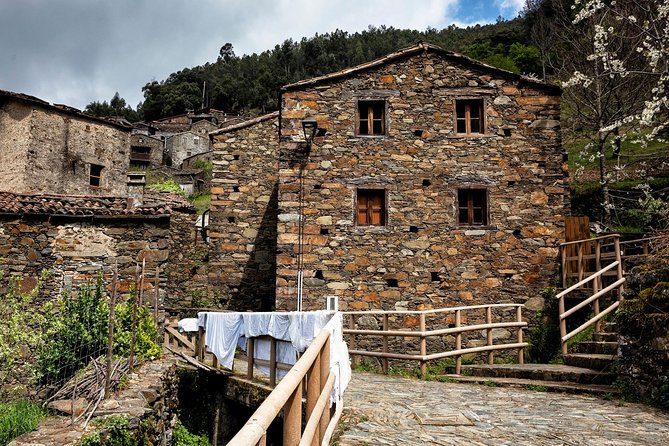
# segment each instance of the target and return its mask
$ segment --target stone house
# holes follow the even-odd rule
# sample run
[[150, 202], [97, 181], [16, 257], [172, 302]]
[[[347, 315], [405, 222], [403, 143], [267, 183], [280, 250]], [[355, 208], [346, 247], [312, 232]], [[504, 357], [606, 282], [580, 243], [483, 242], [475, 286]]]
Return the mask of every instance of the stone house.
[[[509, 73], [423, 42], [366, 64], [283, 87], [281, 94], [281, 112], [212, 133], [214, 172], [210, 221], [211, 259], [220, 270], [210, 274], [210, 282], [220, 281], [238, 307], [268, 305], [267, 298], [280, 310], [295, 310], [300, 292], [303, 309], [323, 309], [330, 298], [336, 300], [340, 309], [426, 309], [494, 302], [525, 303], [530, 311], [542, 308], [541, 289], [554, 283], [557, 272], [557, 247], [563, 235], [563, 220], [568, 211], [567, 171], [561, 145], [559, 87]], [[306, 139], [304, 129], [313, 128], [313, 138]]]
[[185, 159], [197, 154], [206, 152], [210, 150], [210, 142], [208, 137], [193, 131], [187, 131], [168, 136], [165, 140], [165, 151], [166, 157], [170, 165], [174, 167], [180, 167]]
[[53, 105], [34, 97], [0, 90], [0, 182], [5, 190], [16, 192], [98, 195], [123, 195], [127, 193], [126, 176], [129, 164], [129, 142], [131, 127], [114, 121], [87, 115], [72, 108], [60, 105]]
[[[159, 289], [159, 308], [188, 305], [192, 291], [207, 288], [207, 275], [200, 270], [208, 249], [205, 242], [197, 234], [195, 209], [185, 200], [169, 194], [145, 195], [141, 206], [136, 206], [126, 197], [67, 196], [48, 194], [22, 194], [0, 191], [0, 267], [5, 278], [12, 276], [21, 276], [23, 292], [34, 287], [42, 270], [49, 271], [49, 276], [43, 296], [50, 299], [57, 297], [63, 289], [75, 289], [80, 283], [94, 279], [101, 271], [109, 284], [113, 268], [117, 265], [119, 276], [119, 292], [126, 294], [134, 280], [137, 266], [146, 261], [145, 301], [155, 304], [156, 282]], [[159, 273], [156, 281], [156, 267]]]
[[164, 142], [159, 138], [143, 134], [132, 134], [130, 137], [130, 167], [145, 169], [151, 167], [160, 166], [163, 162]]

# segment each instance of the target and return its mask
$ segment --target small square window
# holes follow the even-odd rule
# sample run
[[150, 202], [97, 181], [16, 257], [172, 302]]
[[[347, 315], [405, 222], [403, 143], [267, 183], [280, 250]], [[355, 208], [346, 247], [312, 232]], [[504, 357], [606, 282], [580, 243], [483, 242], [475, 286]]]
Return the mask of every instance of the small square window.
[[92, 164], [90, 166], [90, 175], [89, 182], [90, 186], [95, 187], [100, 187], [101, 185], [101, 174], [104, 166]]
[[489, 218], [488, 214], [487, 189], [458, 189], [458, 224], [461, 226], [483, 226], [488, 225]]
[[386, 222], [385, 189], [357, 189], [357, 196], [356, 210], [357, 214], [357, 225], [362, 226], [385, 226]]
[[461, 134], [480, 134], [484, 133], [484, 128], [485, 124], [484, 119], [484, 103], [483, 99], [469, 99], [465, 100], [455, 100], [456, 116], [456, 133]]
[[198, 138], [197, 136], [193, 138], [193, 143], [194, 145], [198, 145], [199, 143], [199, 136]]
[[357, 121], [357, 135], [386, 135], [385, 109], [386, 107], [385, 100], [358, 100]]

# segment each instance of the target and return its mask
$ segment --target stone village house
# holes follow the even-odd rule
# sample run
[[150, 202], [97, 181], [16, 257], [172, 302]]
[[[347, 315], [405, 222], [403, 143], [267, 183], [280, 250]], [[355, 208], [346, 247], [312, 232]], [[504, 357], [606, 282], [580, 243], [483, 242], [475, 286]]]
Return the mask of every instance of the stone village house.
[[[539, 290], [556, 282], [558, 245], [563, 235], [563, 219], [569, 211], [566, 160], [561, 148], [559, 87], [509, 73], [423, 42], [366, 64], [282, 87], [281, 111], [212, 132], [214, 172], [210, 220], [210, 284], [229, 298], [229, 309], [294, 310], [300, 293], [303, 309], [324, 309], [329, 298], [341, 309], [423, 309], [496, 302], [526, 303], [529, 317], [544, 304]], [[314, 129], [312, 142], [307, 140], [303, 126]]]
[[129, 142], [131, 127], [114, 121], [87, 115], [67, 106], [53, 105], [34, 97], [0, 90], [0, 180], [3, 190], [31, 193], [44, 192], [60, 194], [97, 195], [127, 195], [127, 174], [129, 162]]

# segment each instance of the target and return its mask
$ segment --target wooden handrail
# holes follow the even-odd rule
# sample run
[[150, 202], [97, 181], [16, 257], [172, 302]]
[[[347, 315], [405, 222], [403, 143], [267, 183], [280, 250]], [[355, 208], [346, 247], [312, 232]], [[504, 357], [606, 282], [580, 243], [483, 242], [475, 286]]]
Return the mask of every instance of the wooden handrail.
[[452, 307], [436, 309], [422, 310], [375, 310], [353, 311], [339, 311], [343, 315], [381, 315], [385, 314], [389, 315], [396, 314], [411, 314], [409, 315], [418, 314], [432, 314], [454, 312], [461, 310], [467, 310], [504, 307], [509, 308], [524, 307], [524, 304], [504, 303], [499, 304], [486, 304], [470, 306]]
[[610, 270], [614, 267], [618, 266], [619, 262], [615, 261], [604, 268], [589, 276], [559, 293], [556, 296], [556, 298], [560, 298], [581, 287], [587, 283], [602, 275], [606, 272]]
[[[227, 445], [234, 446], [240, 446], [257, 445], [265, 438], [267, 429], [283, 409], [284, 413], [284, 439], [283, 444], [297, 444], [302, 441], [307, 441], [310, 445], [315, 439], [314, 435], [321, 429], [315, 429], [311, 427], [309, 431], [310, 437], [304, 436], [301, 441], [302, 385], [305, 376], [309, 382], [309, 372], [320, 374], [323, 366], [329, 367], [329, 360], [321, 361], [325, 357], [329, 358], [330, 340], [330, 332], [325, 328], [313, 341], [297, 362], [254, 413], [249, 420]], [[334, 380], [328, 377], [327, 381], [321, 382], [318, 399], [313, 407], [322, 409], [320, 414], [316, 409], [309, 416], [308, 426], [316, 423], [320, 426], [320, 421], [310, 421], [314, 417], [321, 421], [324, 414], [330, 415], [319, 402], [324, 398], [329, 397]], [[324, 439], [319, 438], [315, 440], [319, 443]], [[319, 367], [313, 367], [318, 361]], [[325, 435], [325, 430], [321, 433]]]
[[[509, 349], [518, 349], [518, 362], [523, 364], [524, 349], [528, 344], [523, 341], [522, 330], [527, 327], [527, 322], [522, 320], [522, 304], [508, 303], [504, 304], [488, 304], [427, 310], [371, 311], [346, 311], [341, 313], [350, 317], [348, 328], [343, 328], [343, 333], [349, 336], [349, 351], [353, 365], [357, 364], [357, 357], [362, 356], [381, 358], [384, 372], [387, 372], [387, 359], [420, 361], [421, 376], [425, 378], [427, 371], [427, 362], [436, 359], [448, 357], [456, 357], [456, 374], [460, 374], [462, 354], [488, 352], [488, 363], [494, 363], [494, 351]], [[419, 354], [388, 351], [388, 337], [413, 338], [419, 338]], [[427, 353], [427, 338], [455, 334], [455, 346], [450, 350], [433, 353]], [[418, 325], [418, 330], [406, 329], [388, 329], [388, 316], [408, 316], [419, 316]], [[446, 313], [455, 313], [455, 325], [447, 328], [440, 328], [426, 329], [426, 316]], [[516, 342], [493, 345], [492, 329], [509, 328], [516, 329]], [[357, 348], [359, 344], [358, 336], [381, 336], [383, 340], [383, 351], [370, 351]], [[462, 348], [462, 333], [477, 331], [484, 332], [486, 345], [477, 347]], [[355, 318], [360, 316], [383, 316], [382, 329], [356, 329]], [[483, 309], [486, 323], [470, 325], [463, 324], [464, 317], [463, 313], [471, 312]], [[493, 309], [514, 309], [512, 317], [516, 319], [511, 322], [493, 322]]]
[[610, 234], [602, 236], [586, 239], [560, 243], [560, 246], [565, 246], [577, 244], [586, 242], [590, 242], [607, 239], [608, 238], [619, 237], [619, 234]]
[[[576, 241], [561, 244], [562, 270], [563, 285], [567, 288], [556, 295], [559, 307], [559, 319], [562, 353], [566, 355], [568, 351], [567, 341], [594, 324], [596, 331], [601, 331], [603, 318], [615, 310], [619, 305], [624, 288], [625, 279], [623, 275], [623, 258], [620, 239], [620, 235], [614, 234], [596, 238]], [[575, 329], [567, 333], [567, 318], [587, 306], [592, 304], [593, 316], [588, 320]], [[566, 310], [565, 298], [572, 292], [582, 287], [592, 281], [592, 294], [571, 308]], [[600, 299], [614, 290], [618, 291], [618, 299], [602, 311], [600, 307]], [[576, 244], [579, 248], [578, 256], [567, 256], [565, 246]], [[585, 277], [585, 260], [594, 260], [594, 267], [596, 271], [591, 273]], [[594, 241], [595, 254], [584, 254], [582, 248]], [[578, 273], [568, 272], [568, 266], [572, 260], [578, 260]], [[617, 280], [603, 288], [603, 276], [616, 276]], [[566, 287], [566, 278], [576, 276], [580, 279], [576, 284]], [[602, 248], [613, 246], [613, 252], [602, 253]], [[607, 260], [616, 259], [602, 268], [602, 260]], [[606, 245], [600, 242], [604, 239], [613, 239], [612, 243]]]

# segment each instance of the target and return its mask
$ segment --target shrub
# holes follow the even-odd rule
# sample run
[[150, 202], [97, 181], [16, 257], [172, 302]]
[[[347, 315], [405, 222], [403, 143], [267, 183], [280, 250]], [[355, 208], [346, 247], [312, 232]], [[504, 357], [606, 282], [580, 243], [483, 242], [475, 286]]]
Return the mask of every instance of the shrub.
[[537, 312], [536, 317], [537, 325], [530, 329], [528, 335], [528, 341], [529, 345], [528, 350], [529, 361], [537, 363], [548, 363], [560, 352], [560, 334], [559, 327], [558, 302], [555, 297], [557, 290], [553, 287], [548, 287], [541, 291], [545, 300], [543, 309]]
[[175, 446], [208, 446], [211, 444], [206, 437], [193, 434], [180, 422], [182, 421], [178, 421], [173, 431], [172, 444]]
[[[160, 356], [162, 349], [155, 341], [157, 337], [157, 329], [151, 313], [147, 306], [141, 306], [137, 308], [136, 331], [134, 350], [135, 357], [139, 360], [144, 359], [154, 360]], [[129, 300], [116, 306], [115, 313], [114, 354], [121, 356], [128, 356], [130, 352], [130, 346], [132, 335], [132, 316], [133, 308], [132, 301], [133, 297]]]
[[103, 295], [103, 282], [100, 274], [95, 284], [86, 284], [81, 286], [74, 297], [65, 291], [58, 301], [58, 313], [52, 318], [50, 328], [48, 332], [48, 340], [39, 355], [38, 362], [42, 377], [42, 382], [62, 382], [88, 363], [91, 357], [96, 357], [103, 353], [107, 343], [108, 323], [109, 312], [107, 303]]
[[[44, 342], [47, 323], [44, 313], [33, 308], [33, 303], [47, 277], [47, 273], [43, 272], [34, 289], [26, 293], [19, 292], [21, 285], [21, 280], [16, 277], [10, 278], [7, 291], [0, 299], [0, 316], [3, 326], [0, 332], [0, 391], [0, 397], [4, 399], [12, 396], [12, 387], [10, 383], [24, 384], [33, 380], [37, 375], [37, 369], [34, 364], [34, 357]], [[50, 309], [50, 305], [46, 305], [46, 312]], [[2, 270], [0, 270], [0, 278], [2, 278]]]

